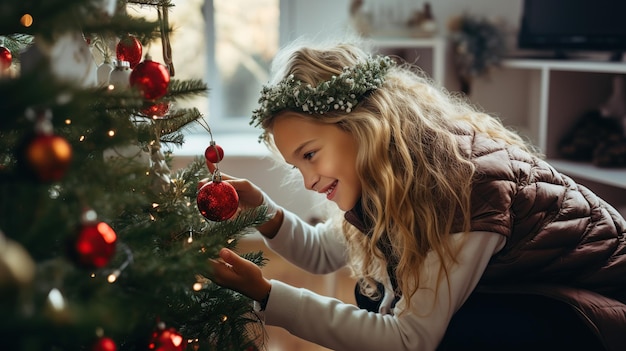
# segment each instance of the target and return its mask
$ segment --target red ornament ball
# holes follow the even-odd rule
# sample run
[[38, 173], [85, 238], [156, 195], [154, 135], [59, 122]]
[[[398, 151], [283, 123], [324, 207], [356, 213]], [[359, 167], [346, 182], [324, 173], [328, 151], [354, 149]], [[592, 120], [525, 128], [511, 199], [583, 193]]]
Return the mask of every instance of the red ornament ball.
[[87, 268], [101, 268], [108, 264], [115, 251], [117, 236], [113, 229], [106, 222], [95, 222], [86, 224], [82, 227], [74, 244], [74, 252], [78, 264]]
[[142, 56], [142, 45], [140, 41], [135, 37], [131, 35], [126, 35], [119, 41], [116, 47], [116, 56], [119, 61], [125, 61], [129, 62], [131, 69], [138, 65], [141, 60]]
[[38, 134], [27, 144], [24, 150], [24, 160], [27, 167], [39, 181], [46, 182], [58, 181], [64, 176], [71, 163], [73, 153], [72, 148], [65, 138], [52, 134]]
[[4, 70], [8, 69], [11, 65], [12, 61], [12, 55], [11, 51], [7, 48], [3, 46], [0, 46], [0, 70]]
[[168, 112], [170, 108], [170, 106], [169, 102], [162, 102], [158, 103], [147, 103], [143, 109], [141, 111], [142, 114], [151, 118], [157, 118], [165, 116]]
[[207, 161], [213, 163], [219, 163], [224, 157], [224, 152], [222, 147], [218, 145], [213, 142], [211, 142], [211, 144], [205, 149], [205, 153], [204, 154]]
[[91, 351], [117, 351], [117, 346], [113, 339], [106, 337], [100, 337], [92, 346]]
[[187, 342], [185, 338], [174, 328], [167, 328], [163, 329], [155, 330], [152, 335], [150, 342], [148, 346], [149, 350], [162, 351], [182, 351], [187, 347]]
[[158, 99], [166, 95], [170, 79], [170, 75], [168, 69], [163, 65], [150, 59], [146, 59], [134, 68], [130, 76], [130, 85], [141, 90], [145, 99], [150, 100]]
[[217, 222], [226, 220], [232, 217], [237, 211], [239, 203], [239, 197], [234, 187], [227, 182], [221, 181], [210, 181], [200, 188], [197, 197], [197, 205], [200, 212], [206, 219]]

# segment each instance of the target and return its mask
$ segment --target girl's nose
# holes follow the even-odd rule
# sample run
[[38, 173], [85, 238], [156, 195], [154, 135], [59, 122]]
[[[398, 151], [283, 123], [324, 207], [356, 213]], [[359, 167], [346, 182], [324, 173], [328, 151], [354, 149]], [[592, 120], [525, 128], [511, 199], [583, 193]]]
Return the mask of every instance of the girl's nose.
[[317, 177], [313, 174], [312, 173], [301, 170], [301, 172], [303, 179], [304, 185], [307, 190], [311, 190], [316, 191], [315, 187], [318, 182], [318, 177]]

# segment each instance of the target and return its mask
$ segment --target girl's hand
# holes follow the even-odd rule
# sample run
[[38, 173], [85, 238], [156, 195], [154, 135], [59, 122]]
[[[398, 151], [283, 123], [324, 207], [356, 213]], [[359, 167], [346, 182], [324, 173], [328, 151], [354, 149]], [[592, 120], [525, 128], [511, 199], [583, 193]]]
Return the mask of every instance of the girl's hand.
[[263, 300], [269, 293], [271, 288], [271, 283], [262, 274], [261, 268], [249, 261], [243, 258], [231, 250], [224, 248], [219, 251], [220, 260], [210, 260], [213, 270], [213, 274], [210, 278], [219, 285], [236, 291], [254, 300], [259, 301]]

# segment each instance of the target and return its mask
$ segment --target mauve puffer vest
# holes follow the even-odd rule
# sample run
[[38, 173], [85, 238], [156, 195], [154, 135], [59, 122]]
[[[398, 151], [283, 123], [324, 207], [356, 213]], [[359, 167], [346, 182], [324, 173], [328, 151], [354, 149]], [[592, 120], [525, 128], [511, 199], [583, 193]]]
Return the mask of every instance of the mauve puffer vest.
[[471, 229], [475, 231], [486, 231], [499, 233], [507, 237], [506, 245], [500, 252], [493, 256], [479, 284], [478, 290], [536, 294], [550, 297], [570, 304], [604, 343], [608, 350], [626, 350], [626, 248], [626, 221], [614, 208], [589, 190], [556, 170], [544, 161], [524, 151], [466, 130], [458, 135], [460, 145], [477, 167], [472, 193], [472, 206]]

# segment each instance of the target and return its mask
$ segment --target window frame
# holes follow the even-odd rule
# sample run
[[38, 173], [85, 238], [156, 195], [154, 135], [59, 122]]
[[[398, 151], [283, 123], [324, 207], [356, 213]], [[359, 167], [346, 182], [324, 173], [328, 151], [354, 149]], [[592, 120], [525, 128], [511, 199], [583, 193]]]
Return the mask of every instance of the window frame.
[[[213, 0], [206, 0], [204, 5], [205, 33], [207, 47], [206, 58], [206, 65], [207, 69], [204, 79], [207, 83], [209, 87], [208, 106], [208, 114], [205, 118], [214, 134], [258, 134], [258, 129], [249, 125], [250, 118], [233, 118], [225, 117], [223, 113], [223, 105], [219, 102], [224, 101], [223, 89], [219, 77], [212, 73], [217, 72], [215, 56], [211, 53], [215, 53], [215, 23], [213, 15], [214, 9]], [[293, 32], [293, 13], [295, 6], [293, 1], [287, 0], [279, 0], [279, 48], [291, 39], [289, 34]]]

